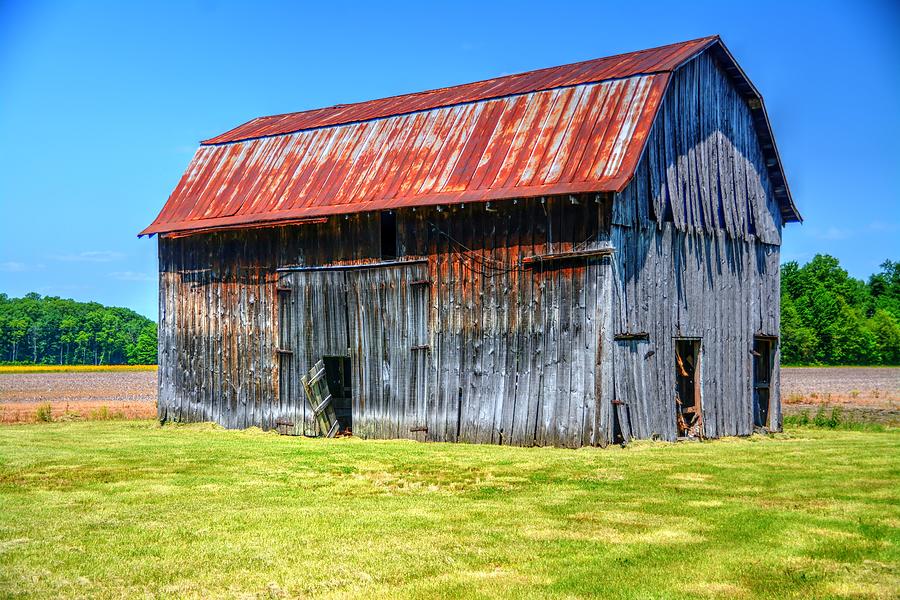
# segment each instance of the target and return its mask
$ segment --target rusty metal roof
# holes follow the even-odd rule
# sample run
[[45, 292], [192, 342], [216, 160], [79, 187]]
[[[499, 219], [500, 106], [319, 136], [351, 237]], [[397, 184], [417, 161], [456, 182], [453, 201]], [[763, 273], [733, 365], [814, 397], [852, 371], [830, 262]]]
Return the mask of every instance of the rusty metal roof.
[[228, 132], [202, 142], [208, 144], [231, 142], [257, 137], [276, 135], [314, 128], [367, 120], [501, 97], [638, 75], [671, 71], [696, 54], [716, 41], [717, 37], [713, 36], [651, 49], [517, 74], [456, 86], [347, 105], [342, 105], [296, 113], [257, 118]]
[[404, 96], [258, 119], [203, 142], [157, 219], [140, 234], [167, 233], [290, 221], [355, 212], [447, 203], [586, 192], [621, 191], [633, 175], [668, 82], [670, 72], [700, 52], [719, 42], [715, 36], [638, 52]]

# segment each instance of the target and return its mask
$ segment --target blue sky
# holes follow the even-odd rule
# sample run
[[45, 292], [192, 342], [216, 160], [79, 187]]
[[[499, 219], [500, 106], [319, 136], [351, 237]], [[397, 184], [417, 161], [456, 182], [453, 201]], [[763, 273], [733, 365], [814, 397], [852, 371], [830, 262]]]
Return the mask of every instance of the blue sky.
[[449, 85], [669, 43], [719, 33], [764, 96], [793, 194], [806, 223], [786, 228], [782, 260], [807, 260], [820, 251], [834, 254], [855, 277], [867, 277], [885, 258], [900, 259], [900, 13], [892, 2], [641, 2], [389, 4], [226, 2], [52, 2], [4, 0], [0, 10], [0, 291], [17, 296], [30, 291], [130, 307], [156, 317], [156, 240], [136, 239], [136, 233], [153, 219], [182, 174], [198, 142], [257, 116], [363, 100]]

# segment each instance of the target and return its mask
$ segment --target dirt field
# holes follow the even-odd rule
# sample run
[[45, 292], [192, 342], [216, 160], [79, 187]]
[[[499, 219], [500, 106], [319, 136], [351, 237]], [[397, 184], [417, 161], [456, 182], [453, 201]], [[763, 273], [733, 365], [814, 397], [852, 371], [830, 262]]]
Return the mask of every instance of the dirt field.
[[786, 367], [781, 370], [783, 409], [786, 415], [797, 414], [807, 410], [811, 415], [822, 406], [840, 406], [846, 417], [856, 420], [869, 421], [900, 425], [900, 368], [878, 367]]
[[[85, 372], [63, 373], [0, 373], [0, 422], [26, 422], [35, 420], [38, 405], [50, 401], [54, 418], [73, 413], [85, 418], [104, 407], [116, 416], [135, 418], [150, 418], [156, 415], [156, 371]], [[785, 414], [796, 414], [806, 410], [813, 414], [820, 406], [841, 406], [847, 416], [857, 419], [900, 424], [900, 368], [841, 367], [837, 368], [782, 368], [782, 393]]]
[[26, 373], [0, 374], [0, 422], [28, 422], [35, 421], [38, 407], [43, 403], [50, 402], [54, 419], [64, 417], [67, 413], [71, 417], [109, 416], [131, 418], [149, 418], [156, 415], [156, 387], [157, 375], [155, 371], [134, 371]]

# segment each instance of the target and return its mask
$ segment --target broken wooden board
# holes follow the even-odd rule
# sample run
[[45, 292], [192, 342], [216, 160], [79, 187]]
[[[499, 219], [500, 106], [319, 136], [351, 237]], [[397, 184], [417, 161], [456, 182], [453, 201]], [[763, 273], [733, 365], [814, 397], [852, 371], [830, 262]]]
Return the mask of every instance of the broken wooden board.
[[308, 401], [321, 434], [328, 438], [334, 437], [339, 429], [339, 423], [332, 404], [332, 397], [327, 385], [325, 368], [323, 360], [319, 360], [309, 372], [300, 379]]

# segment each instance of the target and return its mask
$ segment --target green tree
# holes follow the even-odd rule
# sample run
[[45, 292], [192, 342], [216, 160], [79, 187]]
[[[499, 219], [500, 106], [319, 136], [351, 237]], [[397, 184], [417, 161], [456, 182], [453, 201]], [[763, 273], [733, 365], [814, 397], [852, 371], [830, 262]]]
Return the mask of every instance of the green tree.
[[795, 262], [789, 262], [782, 266], [782, 331], [781, 344], [783, 363], [788, 364], [900, 364], [898, 343], [894, 330], [900, 318], [894, 311], [900, 311], [900, 263], [887, 261], [882, 264], [880, 272], [871, 276], [868, 283], [851, 277], [840, 265], [836, 258], [826, 255], [817, 255], [808, 264], [801, 266]]
[[887, 260], [880, 265], [881, 271], [871, 276], [869, 280], [869, 286], [872, 299], [872, 308], [871, 313], [873, 314], [879, 309], [883, 310], [892, 315], [895, 320], [900, 321], [900, 261], [893, 261]]
[[[97, 303], [86, 303], [55, 297], [44, 297], [34, 293], [21, 298], [12, 298], [0, 293], [0, 361], [64, 364], [122, 364], [132, 360], [140, 336], [146, 329], [146, 335], [153, 335], [153, 345], [155, 349], [155, 326], [152, 321], [128, 309], [104, 306]], [[153, 362], [153, 357], [144, 352], [143, 360]]]
[[813, 330], [805, 326], [793, 301], [789, 295], [783, 291], [781, 305], [781, 344], [782, 362], [789, 365], [794, 364], [809, 364], [815, 362], [818, 340]]
[[129, 360], [130, 364], [157, 364], [157, 323], [148, 323], [141, 331], [133, 347], [134, 349]]
[[893, 365], [900, 365], [900, 322], [887, 310], [878, 308], [868, 322], [868, 326], [874, 337], [880, 364]]

